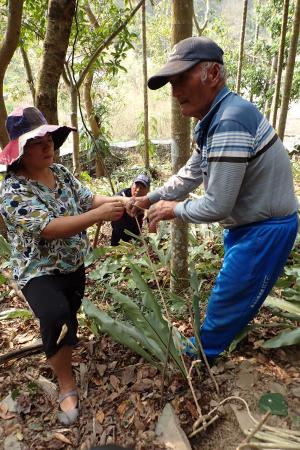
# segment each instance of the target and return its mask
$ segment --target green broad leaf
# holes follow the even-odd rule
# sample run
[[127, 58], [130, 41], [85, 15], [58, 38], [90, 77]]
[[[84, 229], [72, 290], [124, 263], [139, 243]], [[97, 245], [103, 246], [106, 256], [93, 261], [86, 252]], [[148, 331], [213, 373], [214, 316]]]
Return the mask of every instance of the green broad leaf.
[[231, 343], [228, 350], [229, 352], [230, 353], [234, 351], [237, 347], [240, 342], [247, 336], [250, 330], [256, 328], [255, 325], [247, 325], [234, 339]]
[[155, 315], [157, 320], [159, 320], [162, 324], [164, 321], [161, 311], [161, 308], [151, 290], [142, 277], [138, 268], [135, 264], [130, 264], [130, 266], [132, 270], [132, 276], [135, 283], [137, 287], [140, 291], [144, 293], [143, 297], [144, 305], [151, 310], [152, 310]]
[[290, 312], [288, 313], [299, 315], [299, 321], [300, 319], [300, 302], [294, 302], [296, 301], [291, 302], [284, 300], [283, 299], [271, 296], [268, 296], [264, 303], [264, 306], [267, 306], [273, 308], [278, 308], [285, 311]]
[[10, 309], [8, 310], [7, 310], [0, 312], [0, 320], [5, 320], [18, 318], [29, 319], [33, 317], [32, 313], [30, 310], [24, 309]]
[[116, 290], [111, 288], [110, 291], [115, 300], [117, 300], [122, 306], [127, 317], [132, 321], [143, 337], [142, 343], [148, 351], [158, 359], [164, 363], [166, 358], [166, 351], [169, 343], [169, 354], [171, 359], [184, 374], [184, 370], [179, 352], [176, 347], [172, 338], [169, 342], [170, 328], [168, 322], [162, 318], [162, 321], [158, 321], [152, 310], [148, 314], [142, 312], [132, 299]]
[[169, 302], [171, 305], [172, 310], [177, 311], [177, 312], [182, 310], [182, 309], [186, 308], [187, 304], [186, 299], [176, 294], [171, 292], [170, 295], [170, 300]]
[[114, 262], [109, 262], [109, 260], [106, 260], [94, 270], [89, 273], [88, 277], [93, 280], [102, 280], [107, 277], [108, 274], [113, 274], [119, 272], [122, 266], [120, 262], [112, 261]]
[[4, 284], [7, 280], [5, 276], [0, 273], [0, 285]]
[[298, 344], [300, 343], [300, 328], [298, 328], [291, 331], [284, 331], [279, 334], [273, 338], [263, 343], [262, 347], [265, 348], [276, 348], [280, 347], [293, 345]]
[[270, 411], [272, 415], [282, 416], [286, 417], [288, 414], [288, 406], [283, 396], [279, 393], [268, 393], [262, 395], [259, 401], [259, 406], [260, 410], [262, 413], [266, 413]]
[[165, 356], [164, 345], [162, 348], [161, 340], [156, 334], [154, 329], [152, 325], [148, 322], [146, 317], [142, 313], [136, 304], [127, 296], [121, 293], [116, 290], [111, 288], [109, 291], [112, 295], [114, 299], [118, 301], [123, 307], [124, 311], [126, 315], [133, 323], [143, 334], [143, 340], [142, 344], [162, 362], [165, 360]]
[[139, 344], [142, 340], [142, 336], [140, 332], [134, 327], [128, 324], [125, 324], [112, 318], [107, 314], [98, 308], [91, 302], [88, 299], [84, 298], [82, 303], [83, 309], [88, 318], [95, 321], [101, 330], [101, 332], [107, 333], [115, 340], [125, 346], [129, 348], [134, 352], [140, 355], [152, 365], [158, 366], [157, 362], [152, 359], [151, 355]]
[[10, 245], [1, 234], [0, 237], [0, 256], [5, 258], [9, 258], [11, 253], [11, 249]]

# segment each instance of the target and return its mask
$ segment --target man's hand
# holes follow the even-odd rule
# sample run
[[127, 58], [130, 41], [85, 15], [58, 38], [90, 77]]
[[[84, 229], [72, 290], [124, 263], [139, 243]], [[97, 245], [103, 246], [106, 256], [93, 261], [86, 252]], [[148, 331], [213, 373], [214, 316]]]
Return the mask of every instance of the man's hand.
[[140, 214], [140, 212], [144, 210], [150, 208], [151, 204], [147, 196], [142, 196], [140, 197], [131, 197], [127, 199], [130, 200], [126, 203], [125, 208], [126, 206], [126, 211], [131, 217], [135, 217], [135, 216]]
[[174, 219], [175, 215], [174, 210], [178, 202], [174, 201], [167, 201], [161, 200], [150, 207], [148, 215], [149, 222], [149, 232], [155, 232], [157, 227], [158, 222], [162, 220], [167, 220]]

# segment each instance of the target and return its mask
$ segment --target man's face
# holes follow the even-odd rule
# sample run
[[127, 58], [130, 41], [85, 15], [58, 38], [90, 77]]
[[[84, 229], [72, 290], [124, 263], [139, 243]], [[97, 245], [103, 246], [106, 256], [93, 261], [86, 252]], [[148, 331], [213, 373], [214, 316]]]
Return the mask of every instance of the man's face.
[[216, 66], [206, 69], [200, 63], [181, 74], [170, 77], [169, 81], [172, 87], [172, 95], [180, 102], [181, 111], [184, 116], [193, 117], [197, 118], [201, 120], [207, 113], [216, 95], [216, 88], [218, 75], [216, 71]]
[[139, 197], [144, 196], [149, 192], [149, 188], [147, 187], [142, 183], [138, 182], [134, 182], [131, 187], [131, 192], [132, 196]]

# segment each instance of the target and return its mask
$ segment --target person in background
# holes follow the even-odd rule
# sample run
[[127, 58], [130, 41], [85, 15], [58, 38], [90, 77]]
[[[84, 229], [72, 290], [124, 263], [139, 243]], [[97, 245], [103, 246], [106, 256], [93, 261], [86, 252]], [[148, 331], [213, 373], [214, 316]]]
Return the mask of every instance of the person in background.
[[54, 151], [59, 148], [73, 129], [67, 126], [49, 125], [40, 111], [34, 107], [19, 107], [9, 115], [6, 124], [10, 141], [0, 154], [0, 163], [8, 165], [7, 174], [0, 188], [0, 212], [6, 224], [11, 251], [10, 263], [13, 270], [13, 279], [21, 290], [35, 315], [39, 320], [43, 346], [47, 359], [57, 378], [59, 386], [59, 400], [58, 420], [65, 425], [73, 424], [78, 419], [78, 393], [71, 365], [72, 357], [72, 349], [77, 343], [77, 321], [76, 314], [81, 304], [85, 286], [85, 276], [84, 259], [90, 249], [86, 228], [100, 221], [118, 220], [124, 213], [123, 199], [119, 197], [106, 197], [95, 195], [78, 181], [64, 166], [54, 163]]
[[[140, 229], [142, 228], [144, 213], [141, 209], [137, 213], [136, 217], [131, 217], [126, 211], [120, 219], [111, 223], [112, 228], [111, 243], [112, 246], [117, 246], [121, 240], [128, 242], [132, 239], [132, 236], [126, 234], [126, 229], [127, 230], [136, 235], [140, 235]], [[149, 192], [150, 186], [150, 179], [147, 175], [143, 174], [139, 174], [134, 180], [131, 187], [124, 189], [117, 193], [117, 195], [127, 198], [145, 196]]]
[[[186, 222], [199, 224], [219, 222], [224, 228], [224, 260], [208, 302], [205, 319], [200, 330], [200, 336], [206, 356], [211, 361], [226, 349], [232, 340], [255, 316], [281, 273], [294, 244], [298, 228], [298, 203], [294, 191], [292, 171], [288, 154], [276, 132], [255, 106], [227, 88], [222, 49], [208, 37], [192, 37], [181, 41], [175, 45], [165, 66], [148, 80], [149, 89], [157, 89], [170, 82], [173, 96], [179, 101], [182, 115], [199, 119], [195, 129], [197, 147], [184, 167], [161, 187], [143, 197], [134, 199], [135, 206], [150, 208], [148, 216], [150, 222], [149, 229], [154, 228], [159, 221], [179, 218]], [[180, 200], [204, 182], [205, 193], [197, 199]]]

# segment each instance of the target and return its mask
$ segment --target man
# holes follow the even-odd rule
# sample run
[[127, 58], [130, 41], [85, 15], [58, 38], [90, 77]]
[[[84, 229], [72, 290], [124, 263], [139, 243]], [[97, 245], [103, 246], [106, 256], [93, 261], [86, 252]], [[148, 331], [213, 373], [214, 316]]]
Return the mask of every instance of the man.
[[[219, 222], [224, 228], [224, 243], [225, 253], [223, 265], [218, 275], [209, 300], [205, 319], [199, 332], [206, 355], [211, 360], [224, 351], [233, 339], [256, 314], [282, 271], [295, 240], [298, 226], [297, 201], [294, 192], [291, 168], [288, 154], [271, 126], [254, 105], [229, 90], [225, 85], [225, 71], [223, 63], [223, 50], [213, 41], [205, 37], [191, 37], [176, 44], [165, 66], [147, 82], [150, 89], [157, 89], [169, 82], [172, 88], [172, 95], [179, 101], [183, 115], [200, 119], [195, 129], [197, 148], [187, 163], [160, 188], [135, 201], [135, 205], [149, 209], [150, 228], [154, 228], [159, 221], [172, 219], [176, 217], [190, 223], [208, 223]], [[204, 182], [205, 194], [198, 199], [178, 201]]]
[[[142, 228], [142, 224], [144, 215], [142, 210], [139, 210], [136, 218], [129, 215], [125, 212], [121, 218], [117, 221], [111, 222], [112, 228], [111, 245], [116, 247], [121, 239], [126, 242], [128, 242], [133, 238], [128, 234], [126, 234], [126, 230], [127, 230], [136, 235], [140, 235], [140, 228]], [[145, 196], [149, 192], [150, 186], [150, 179], [147, 175], [143, 174], [139, 174], [134, 180], [130, 188], [122, 189], [117, 195], [124, 197], [136, 197]], [[137, 219], [139, 224], [137, 224]]]

